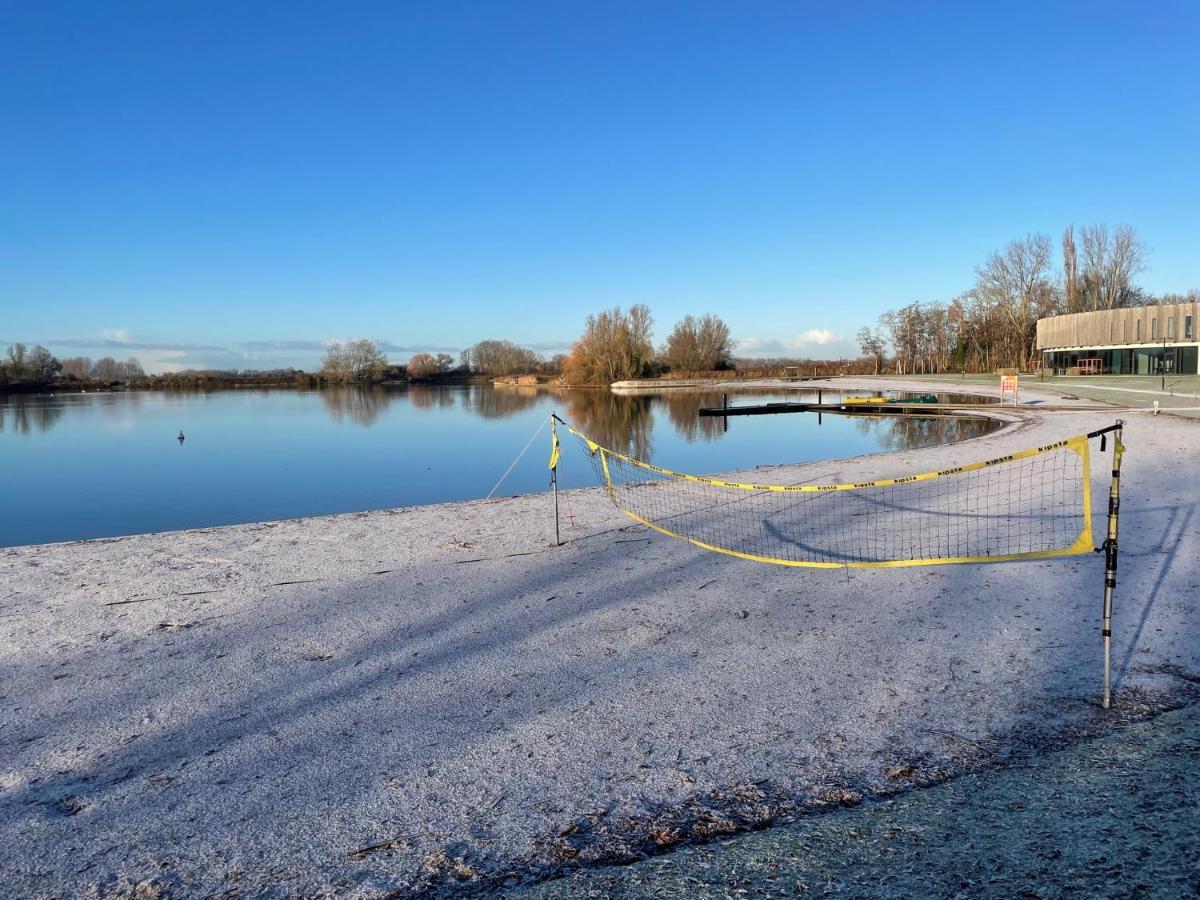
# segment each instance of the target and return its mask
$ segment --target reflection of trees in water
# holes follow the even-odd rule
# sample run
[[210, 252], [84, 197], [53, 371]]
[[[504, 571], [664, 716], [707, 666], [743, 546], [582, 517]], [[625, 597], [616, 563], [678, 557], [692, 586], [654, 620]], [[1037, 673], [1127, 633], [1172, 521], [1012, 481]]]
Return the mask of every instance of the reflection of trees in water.
[[383, 413], [393, 398], [387, 389], [373, 386], [345, 386], [321, 389], [321, 398], [330, 417], [341, 424], [347, 420], [354, 424], [362, 426], [372, 426]]
[[413, 407], [417, 409], [428, 409], [453, 407], [455, 400], [455, 392], [453, 388], [443, 385], [410, 385], [407, 389], [407, 395]]
[[859, 431], [866, 435], [874, 435], [881, 448], [894, 451], [914, 449], [945, 444], [985, 434], [994, 429], [998, 424], [983, 418], [949, 417], [870, 416], [855, 417], [855, 424]]
[[543, 389], [533, 386], [493, 386], [489, 384], [472, 384], [464, 398], [464, 406], [472, 412], [484, 418], [507, 418], [534, 407], [545, 393]]
[[35, 429], [41, 432], [49, 430], [63, 414], [63, 408], [60, 402], [54, 397], [19, 395], [0, 395], [0, 432], [9, 429], [16, 433], [27, 434]]
[[158, 394], [141, 391], [116, 391], [95, 393], [86, 397], [72, 398], [72, 407], [76, 412], [99, 413], [110, 420], [109, 427], [114, 430], [123, 432], [135, 429], [141, 420], [142, 408], [148, 396], [152, 397], [150, 403], [161, 402], [165, 397], [167, 405], [175, 405], [179, 402], [170, 394]]
[[140, 391], [117, 391], [91, 394], [90, 406], [94, 408], [97, 404], [104, 413], [115, 418], [124, 418], [128, 413], [140, 410], [145, 400], [145, 393]]
[[699, 409], [707, 407], [718, 407], [722, 405], [722, 395], [718, 393], [683, 391], [667, 391], [655, 398], [658, 403], [665, 407], [668, 416], [678, 433], [688, 441], [702, 440], [711, 442], [719, 439], [724, 434], [723, 419], [715, 417], [699, 417]]
[[608, 448], [642, 459], [652, 459], [653, 447], [651, 437], [653, 418], [651, 411], [653, 399], [650, 395], [618, 395], [603, 389], [594, 390], [581, 389], [565, 391], [564, 396], [568, 421], [594, 441]]

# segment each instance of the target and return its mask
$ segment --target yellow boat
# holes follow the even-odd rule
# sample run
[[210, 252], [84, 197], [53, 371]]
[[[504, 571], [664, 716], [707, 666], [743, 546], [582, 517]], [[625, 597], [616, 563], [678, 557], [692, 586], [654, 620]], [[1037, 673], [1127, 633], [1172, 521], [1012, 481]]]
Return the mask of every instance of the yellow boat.
[[890, 402], [888, 398], [880, 396], [876, 396], [872, 397], [852, 398], [845, 398], [842, 403], [848, 405], [853, 404], [885, 403]]

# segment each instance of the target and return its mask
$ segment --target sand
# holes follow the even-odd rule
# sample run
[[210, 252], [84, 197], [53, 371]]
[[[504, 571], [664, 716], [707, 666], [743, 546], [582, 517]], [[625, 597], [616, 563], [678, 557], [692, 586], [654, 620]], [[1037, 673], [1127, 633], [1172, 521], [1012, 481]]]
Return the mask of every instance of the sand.
[[[1115, 711], [1099, 710], [1101, 555], [998, 565], [850, 571], [784, 569], [731, 559], [650, 533], [612, 510], [599, 490], [571, 491], [566, 545], [556, 549], [547, 495], [0, 550], [0, 865], [7, 893], [22, 896], [88, 896], [122, 892], [291, 896], [483, 891], [547, 877], [575, 866], [623, 861], [717, 833], [789, 821], [807, 812], [906, 789], [1119, 728], [1123, 722], [1190, 701], [1200, 662], [1200, 424], [1133, 411], [1127, 417], [1121, 556], [1114, 629], [1118, 686]], [[947, 467], [1041, 444], [1112, 423], [1111, 410], [1038, 411], [1049, 399], [1029, 391], [1005, 428], [983, 438], [926, 450], [821, 462], [778, 473], [784, 478], [850, 481]], [[1094, 463], [1096, 497], [1107, 491], [1107, 461]]]

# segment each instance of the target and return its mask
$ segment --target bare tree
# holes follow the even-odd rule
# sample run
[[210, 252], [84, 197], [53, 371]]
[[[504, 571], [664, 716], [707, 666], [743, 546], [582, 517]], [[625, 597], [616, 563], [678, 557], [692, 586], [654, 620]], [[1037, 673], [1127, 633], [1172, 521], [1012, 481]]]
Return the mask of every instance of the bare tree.
[[346, 347], [350, 367], [354, 380], [361, 381], [373, 380], [381, 376], [387, 365], [387, 357], [372, 341], [363, 339], [349, 342]]
[[643, 304], [635, 304], [630, 309], [627, 317], [626, 336], [626, 348], [632, 374], [642, 374], [653, 360], [654, 352], [651, 337], [653, 322], [649, 307]]
[[62, 371], [65, 376], [80, 379], [84, 379], [91, 376], [93, 367], [93, 362], [89, 357], [79, 357], [69, 358], [62, 361], [63, 368]]
[[427, 353], [418, 353], [411, 357], [408, 363], [407, 368], [410, 377], [418, 379], [428, 378], [438, 373], [439, 369], [437, 360], [431, 355]]
[[345, 344], [334, 343], [329, 346], [320, 373], [326, 380], [335, 382], [370, 381], [380, 377], [387, 365], [387, 358], [372, 341], [363, 339], [349, 342]]
[[7, 348], [4, 366], [9, 380], [15, 382], [24, 381], [28, 375], [28, 352], [26, 346], [22, 343], [14, 343]]
[[471, 371], [492, 376], [525, 374], [536, 371], [542, 361], [534, 351], [519, 346], [507, 340], [486, 340], [478, 343], [464, 352], [465, 361], [469, 366]]
[[[1111, 235], [1103, 225], [1081, 228], [1078, 252], [1074, 227], [1068, 227], [1063, 234], [1063, 284], [1054, 281], [1051, 241], [1043, 234], [1012, 242], [977, 268], [974, 288], [947, 304], [915, 303], [880, 316], [878, 332], [890, 339], [897, 373], [942, 371], [954, 364], [980, 371], [991, 371], [1002, 366], [1024, 366], [1036, 352], [1036, 320], [1063, 312], [1113, 308], [1160, 302], [1132, 283], [1133, 277], [1144, 268], [1145, 248], [1130, 227], [1120, 227]], [[864, 336], [870, 338], [869, 329], [860, 330], [860, 347]]]
[[945, 305], [938, 303], [930, 303], [925, 306], [923, 335], [924, 339], [923, 349], [926, 371], [936, 373], [949, 369], [953, 353], [957, 346], [958, 338], [956, 327], [956, 319]]
[[1003, 251], [993, 254], [976, 271], [977, 278], [974, 293], [988, 305], [998, 310], [1007, 322], [1006, 345], [1003, 350], [1006, 362], [1013, 366], [1023, 365], [1035, 352], [1037, 318], [1054, 310], [1053, 290], [1049, 281], [1052, 253], [1049, 236], [1036, 234], [1009, 244]]
[[1082, 227], [1083, 261], [1082, 283], [1086, 298], [1086, 308], [1093, 310], [1118, 308], [1137, 304], [1137, 294], [1131, 279], [1144, 270], [1145, 246], [1130, 226], [1118, 226], [1111, 235], [1104, 224]]
[[571, 384], [606, 384], [643, 375], [652, 359], [654, 350], [650, 340], [652, 320], [648, 306], [634, 305], [627, 314], [618, 307], [588, 317], [584, 334], [574, 346], [565, 366], [565, 378]]
[[1064, 231], [1062, 245], [1066, 311], [1070, 313], [1080, 312], [1084, 310], [1084, 300], [1081, 288], [1078, 267], [1077, 250], [1075, 242], [1073, 224]]
[[699, 346], [701, 361], [705, 370], [716, 370], [728, 368], [732, 365], [733, 340], [728, 325], [720, 318], [712, 314], [707, 314], [700, 320], [699, 333]]
[[874, 361], [874, 374], [879, 375], [881, 372], [886, 352], [886, 341], [880, 329], [874, 329], [864, 326], [857, 332], [857, 338], [862, 354]]
[[43, 346], [37, 344], [29, 354], [28, 369], [30, 380], [39, 383], [47, 383], [53, 380], [62, 369], [61, 363]]
[[676, 323], [661, 352], [662, 359], [668, 368], [680, 371], [710, 371], [728, 367], [732, 351], [732, 341], [728, 326], [718, 316], [707, 314], [698, 319], [689, 314]]
[[123, 363], [118, 364], [119, 377], [123, 380], [145, 377], [145, 372], [139, 360], [135, 357], [131, 356]]
[[894, 351], [897, 374], [909, 374], [924, 370], [925, 355], [924, 314], [920, 302], [914, 302], [896, 311], [888, 311], [880, 317], [880, 327], [886, 331]]
[[319, 374], [327, 380], [342, 383], [350, 381], [350, 371], [346, 355], [340, 343], [333, 343], [328, 346]]
[[904, 374], [905, 355], [902, 351], [901, 330], [896, 311], [888, 310], [880, 315], [878, 319], [878, 332], [885, 336], [885, 340], [891, 343], [895, 356], [896, 374]]
[[111, 382], [119, 380], [120, 376], [120, 365], [117, 360], [112, 357], [104, 357], [96, 361], [92, 371], [92, 376], [97, 379], [102, 381]]
[[62, 363], [43, 346], [37, 345], [30, 352], [23, 343], [16, 343], [9, 346], [3, 360], [0, 360], [0, 384], [29, 385], [43, 385], [53, 382], [62, 370]]

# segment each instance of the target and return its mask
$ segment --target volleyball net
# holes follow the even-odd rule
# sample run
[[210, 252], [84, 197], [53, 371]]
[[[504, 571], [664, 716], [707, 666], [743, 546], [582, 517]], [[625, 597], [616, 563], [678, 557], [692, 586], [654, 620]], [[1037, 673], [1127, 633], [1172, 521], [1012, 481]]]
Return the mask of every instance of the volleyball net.
[[997, 458], [941, 470], [874, 481], [834, 484], [757, 484], [692, 475], [666, 469], [607, 448], [568, 426], [580, 441], [613, 505], [628, 517], [656, 531], [704, 549], [764, 563], [812, 568], [889, 567], [961, 563], [983, 563], [1066, 556], [1093, 552], [1089, 435], [1082, 435]]

